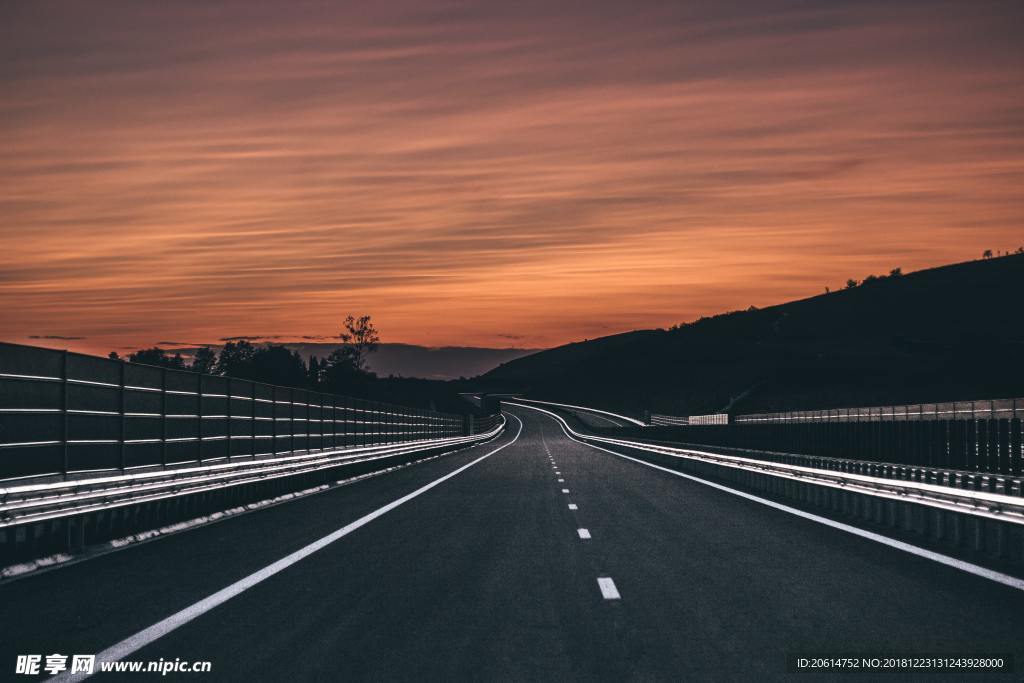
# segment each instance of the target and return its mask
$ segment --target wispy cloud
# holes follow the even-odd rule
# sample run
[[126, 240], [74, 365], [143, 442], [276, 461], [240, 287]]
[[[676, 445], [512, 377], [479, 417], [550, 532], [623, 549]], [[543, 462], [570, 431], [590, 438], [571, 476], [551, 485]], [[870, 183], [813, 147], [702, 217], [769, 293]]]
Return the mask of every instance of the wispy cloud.
[[28, 338], [35, 340], [83, 340], [87, 337], [75, 336], [49, 335], [29, 335]]
[[[1020, 3], [858, 3], [762, 1], [591, 3], [571, 9], [540, 2], [384, 2], [358, 8], [346, 3], [243, 1], [184, 6], [119, 0], [98, 5], [21, 3], [4, 9], [0, 29], [0, 291], [5, 307], [0, 336], [14, 337], [58, 319], [98, 344], [164, 338], [242, 339], [224, 334], [256, 324], [329, 340], [346, 313], [371, 312], [388, 339], [433, 344], [493, 344], [511, 329], [537, 346], [636, 327], [664, 326], [704, 314], [805, 295], [865, 273], [901, 266], [905, 270], [1018, 246], [1024, 215], [1024, 54], [1019, 48]], [[285, 335], [255, 336], [249, 340], [296, 339]]]

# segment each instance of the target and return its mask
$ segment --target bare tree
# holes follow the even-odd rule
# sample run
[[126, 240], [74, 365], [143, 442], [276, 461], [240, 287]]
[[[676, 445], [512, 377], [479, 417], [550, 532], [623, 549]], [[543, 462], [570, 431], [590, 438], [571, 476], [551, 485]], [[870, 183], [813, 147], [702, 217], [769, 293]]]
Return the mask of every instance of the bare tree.
[[342, 348], [350, 359], [354, 369], [360, 372], [367, 372], [366, 362], [368, 354], [376, 351], [380, 340], [379, 334], [371, 320], [371, 316], [367, 315], [356, 318], [350, 314], [344, 321], [344, 330], [338, 335], [343, 344]]

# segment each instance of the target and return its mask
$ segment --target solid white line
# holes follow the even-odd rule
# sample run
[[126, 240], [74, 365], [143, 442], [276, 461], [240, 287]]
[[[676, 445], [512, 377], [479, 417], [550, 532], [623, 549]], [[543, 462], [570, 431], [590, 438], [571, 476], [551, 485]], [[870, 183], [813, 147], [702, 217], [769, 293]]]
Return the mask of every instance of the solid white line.
[[570, 489], [564, 488], [561, 490], [563, 494], [567, 494], [571, 491], [568, 490]]
[[[390, 511], [432, 489], [516, 442], [523, 431], [523, 422], [513, 414], [519, 424], [519, 428], [512, 440], [492, 450], [484, 455], [360, 518], [318, 540], [251, 574], [97, 654], [96, 661], [118, 661], [200, 616], [205, 613], [338, 540]], [[72, 674], [66, 672], [50, 679], [50, 681], [82, 681], [90, 675], [83, 672]]]
[[579, 528], [577, 531], [580, 539], [591, 539], [591, 535], [588, 529], [584, 528]]
[[578, 510], [578, 506], [579, 505], [570, 503], [569, 505], [568, 503], [568, 509], [571, 510]]
[[961, 571], [1002, 584], [1015, 589], [1024, 591], [1024, 579], [1022, 579], [907, 543], [882, 535], [769, 500], [713, 482], [651, 463], [574, 438], [565, 428], [564, 424], [558, 416], [546, 410], [521, 404], [512, 404], [548, 414], [559, 423], [567, 437], [574, 441], [619, 457], [735, 495], [781, 511], [801, 517], [904, 552], [948, 566]]
[[620, 599], [621, 597], [612, 578], [608, 577], [602, 577], [597, 579], [598, 584], [603, 597], [606, 600], [613, 600]]

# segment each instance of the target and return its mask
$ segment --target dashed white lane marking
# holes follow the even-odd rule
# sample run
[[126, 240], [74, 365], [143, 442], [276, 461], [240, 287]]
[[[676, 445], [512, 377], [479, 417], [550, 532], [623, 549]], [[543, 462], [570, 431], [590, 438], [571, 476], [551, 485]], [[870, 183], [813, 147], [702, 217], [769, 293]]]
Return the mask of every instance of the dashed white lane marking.
[[564, 422], [555, 413], [523, 404], [511, 404], [547, 414], [555, 420], [569, 439], [581, 444], [651, 468], [707, 486], [772, 508], [793, 515], [917, 556], [1024, 592], [1024, 580], [1016, 577], [885, 536], [766, 499], [691, 475], [648, 462], [577, 439], [570, 434]]
[[559, 478], [557, 481], [560, 483], [564, 483], [565, 482], [564, 478]]
[[584, 528], [578, 528], [577, 531], [580, 539], [592, 539], [591, 534], [588, 529]]
[[569, 504], [568, 505], [568, 509], [571, 510], [578, 510], [578, 505], [576, 504], [571, 503]]
[[568, 490], [570, 489], [564, 488], [561, 490], [563, 494], [567, 494], [571, 491]]
[[618, 591], [612, 578], [608, 577], [602, 577], [597, 579], [597, 581], [603, 597], [606, 600], [614, 600], [621, 599], [621, 595]]
[[[133, 653], [289, 567], [401, 505], [415, 498], [466, 470], [516, 442], [523, 431], [523, 422], [513, 414], [519, 424], [519, 429], [512, 440], [439, 478], [375, 510], [308, 545], [212, 594], [188, 607], [96, 654], [96, 662], [116, 662]], [[62, 682], [83, 680], [91, 675], [84, 672], [65, 672], [48, 680]]]

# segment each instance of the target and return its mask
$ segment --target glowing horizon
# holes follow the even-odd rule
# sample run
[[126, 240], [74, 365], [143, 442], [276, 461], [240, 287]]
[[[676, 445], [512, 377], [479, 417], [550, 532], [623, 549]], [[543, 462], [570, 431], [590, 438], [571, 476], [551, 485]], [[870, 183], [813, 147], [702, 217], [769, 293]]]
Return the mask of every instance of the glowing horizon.
[[206, 3], [188, 8], [131, 2], [12, 4], [0, 9], [0, 178], [0, 339], [102, 353], [147, 347], [166, 340], [198, 345], [236, 336], [334, 336], [346, 314], [370, 313], [386, 341], [435, 346], [543, 347], [635, 329], [664, 327], [728, 310], [771, 305], [841, 287], [846, 278], [942, 265], [1024, 245], [1024, 56], [1015, 31], [1024, 9], [1011, 2], [842, 4], [779, 2], [632, 3], [615, 8], [588, 4], [562, 11], [546, 3], [376, 3], [371, 6], [260, 2]]

